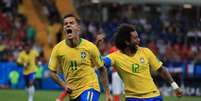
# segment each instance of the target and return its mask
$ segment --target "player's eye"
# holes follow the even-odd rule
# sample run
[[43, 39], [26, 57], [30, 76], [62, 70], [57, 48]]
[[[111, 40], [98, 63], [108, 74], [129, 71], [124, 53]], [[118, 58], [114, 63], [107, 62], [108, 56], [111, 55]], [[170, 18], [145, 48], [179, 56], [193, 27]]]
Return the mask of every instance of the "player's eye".
[[67, 25], [68, 23], [69, 22], [65, 22], [64, 25]]

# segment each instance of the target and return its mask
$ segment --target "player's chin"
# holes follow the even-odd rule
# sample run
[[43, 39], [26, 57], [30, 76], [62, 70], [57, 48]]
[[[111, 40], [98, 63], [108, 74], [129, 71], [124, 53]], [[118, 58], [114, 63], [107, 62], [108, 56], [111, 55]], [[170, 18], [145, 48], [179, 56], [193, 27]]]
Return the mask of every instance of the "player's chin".
[[68, 40], [72, 40], [74, 38], [70, 37], [67, 37]]
[[65, 37], [68, 39], [73, 39], [73, 36], [74, 35], [70, 34]]

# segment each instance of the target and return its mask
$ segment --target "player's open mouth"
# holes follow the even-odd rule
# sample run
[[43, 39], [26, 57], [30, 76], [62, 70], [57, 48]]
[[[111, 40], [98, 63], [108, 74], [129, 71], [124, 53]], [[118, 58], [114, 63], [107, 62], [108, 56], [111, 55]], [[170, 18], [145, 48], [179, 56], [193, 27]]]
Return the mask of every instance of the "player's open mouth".
[[67, 34], [72, 34], [72, 30], [71, 29], [67, 29], [66, 33], [67, 31]]

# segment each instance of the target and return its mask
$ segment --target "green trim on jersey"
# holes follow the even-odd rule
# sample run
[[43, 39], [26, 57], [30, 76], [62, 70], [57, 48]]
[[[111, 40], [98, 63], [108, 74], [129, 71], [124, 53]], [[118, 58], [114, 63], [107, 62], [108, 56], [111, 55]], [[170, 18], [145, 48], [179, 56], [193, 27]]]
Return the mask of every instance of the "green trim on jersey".
[[[80, 41], [79, 45], [76, 46], [78, 46], [82, 43], [83, 39], [81, 38], [80, 37]], [[67, 43], [67, 39], [65, 39], [65, 43], [68, 47], [69, 45]]]

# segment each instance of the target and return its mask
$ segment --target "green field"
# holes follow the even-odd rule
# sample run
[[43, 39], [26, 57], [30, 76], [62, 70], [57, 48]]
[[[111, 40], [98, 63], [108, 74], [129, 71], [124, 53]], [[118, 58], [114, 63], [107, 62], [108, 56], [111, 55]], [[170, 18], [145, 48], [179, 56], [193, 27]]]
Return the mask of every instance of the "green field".
[[[0, 101], [27, 101], [26, 96], [26, 94], [24, 90], [4, 90], [0, 89]], [[35, 97], [34, 96], [35, 100], [33, 101], [55, 101], [55, 98], [59, 95], [60, 91], [37, 91]], [[201, 97], [184, 97], [180, 98], [174, 97], [164, 97], [164, 101], [201, 101]], [[103, 98], [104, 98], [103, 95], [101, 95], [100, 100], [100, 101], [104, 101]], [[123, 100], [124, 98], [122, 97], [122, 101], [125, 101]], [[67, 97], [65, 101], [68, 101]]]

